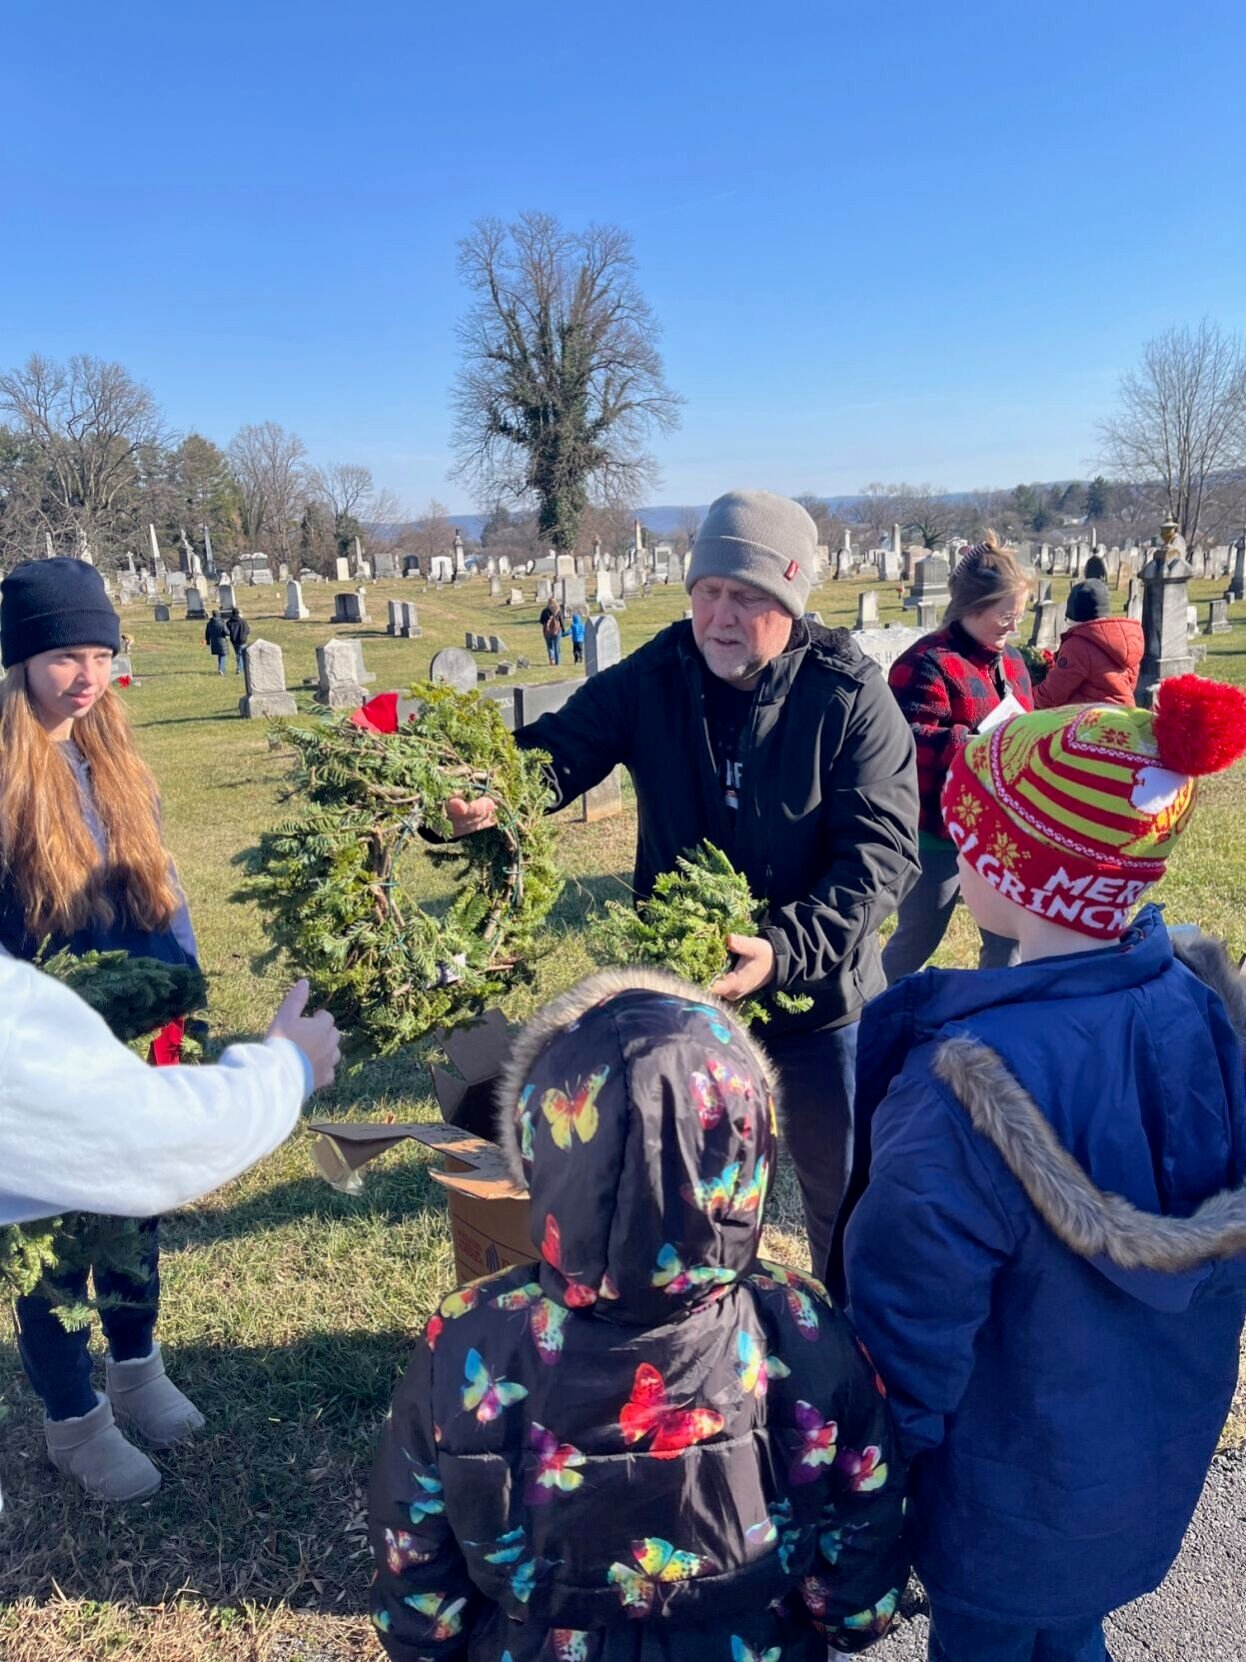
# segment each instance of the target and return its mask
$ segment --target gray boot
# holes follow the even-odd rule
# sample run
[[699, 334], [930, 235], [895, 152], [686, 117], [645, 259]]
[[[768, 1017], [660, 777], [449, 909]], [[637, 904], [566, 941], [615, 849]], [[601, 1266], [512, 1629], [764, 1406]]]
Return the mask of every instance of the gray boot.
[[203, 1427], [204, 1419], [191, 1401], [166, 1377], [159, 1344], [154, 1344], [149, 1357], [117, 1363], [110, 1356], [106, 1360], [106, 1385], [108, 1396], [119, 1422], [137, 1431], [154, 1447], [164, 1447], [183, 1440]]
[[160, 1488], [161, 1474], [148, 1456], [128, 1442], [115, 1423], [112, 1406], [106, 1397], [98, 1394], [97, 1406], [86, 1416], [57, 1421], [44, 1419], [44, 1432], [49, 1458], [56, 1469], [74, 1478], [87, 1493], [109, 1500], [124, 1501], [146, 1498]]

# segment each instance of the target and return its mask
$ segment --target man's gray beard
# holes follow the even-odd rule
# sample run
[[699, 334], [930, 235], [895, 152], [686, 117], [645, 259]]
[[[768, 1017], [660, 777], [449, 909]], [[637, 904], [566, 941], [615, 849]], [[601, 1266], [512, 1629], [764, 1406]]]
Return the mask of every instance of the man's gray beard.
[[762, 658], [757, 658], [748, 661], [740, 666], [727, 672], [714, 671], [717, 677], [728, 683], [745, 681], [760, 674], [769, 660]]

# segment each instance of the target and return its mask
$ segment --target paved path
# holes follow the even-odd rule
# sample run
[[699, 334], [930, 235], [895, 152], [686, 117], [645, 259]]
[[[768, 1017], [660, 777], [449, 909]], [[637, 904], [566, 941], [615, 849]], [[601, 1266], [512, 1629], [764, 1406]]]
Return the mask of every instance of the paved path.
[[[1180, 1558], [1159, 1591], [1121, 1610], [1109, 1623], [1109, 1647], [1114, 1662], [1246, 1662], [1246, 1457], [1233, 1454], [1214, 1464]], [[866, 1654], [883, 1662], [926, 1662], [927, 1624], [926, 1616], [915, 1612], [900, 1631]]]

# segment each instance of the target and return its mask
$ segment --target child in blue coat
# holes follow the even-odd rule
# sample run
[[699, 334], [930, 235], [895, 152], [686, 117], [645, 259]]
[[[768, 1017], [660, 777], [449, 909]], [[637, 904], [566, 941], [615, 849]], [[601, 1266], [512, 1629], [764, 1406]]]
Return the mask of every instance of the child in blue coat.
[[1162, 683], [1158, 712], [1091, 705], [1019, 716], [968, 742], [951, 767], [942, 806], [958, 851], [963, 895], [979, 926], [1019, 941], [1021, 964], [999, 971], [930, 971], [904, 979], [867, 1009], [861, 1025], [857, 1107], [872, 1146], [869, 1182], [845, 1230], [851, 1315], [887, 1386], [911, 1470], [911, 1546], [932, 1607], [930, 1657], [949, 1662], [1103, 1662], [1105, 1613], [1155, 1588], [1171, 1568], [1196, 1505], [1234, 1392], [1246, 1292], [1246, 1108], [1240, 1038], [1246, 1031], [1246, 997], [1224, 954], [1203, 939], [1175, 947], [1155, 906], [1131, 914], [1190, 821], [1197, 777], [1226, 767], [1246, 750], [1246, 695], [1194, 676]]

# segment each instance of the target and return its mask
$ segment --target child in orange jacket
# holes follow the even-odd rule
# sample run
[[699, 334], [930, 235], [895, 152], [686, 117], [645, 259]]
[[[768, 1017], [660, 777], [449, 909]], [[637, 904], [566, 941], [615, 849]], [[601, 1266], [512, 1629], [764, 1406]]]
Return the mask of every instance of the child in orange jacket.
[[1111, 616], [1110, 594], [1103, 580], [1087, 580], [1072, 586], [1066, 610], [1071, 624], [1062, 637], [1055, 664], [1035, 690], [1035, 708], [1044, 709], [1073, 704], [1106, 704], [1133, 707], [1145, 643], [1141, 625], [1132, 619]]

